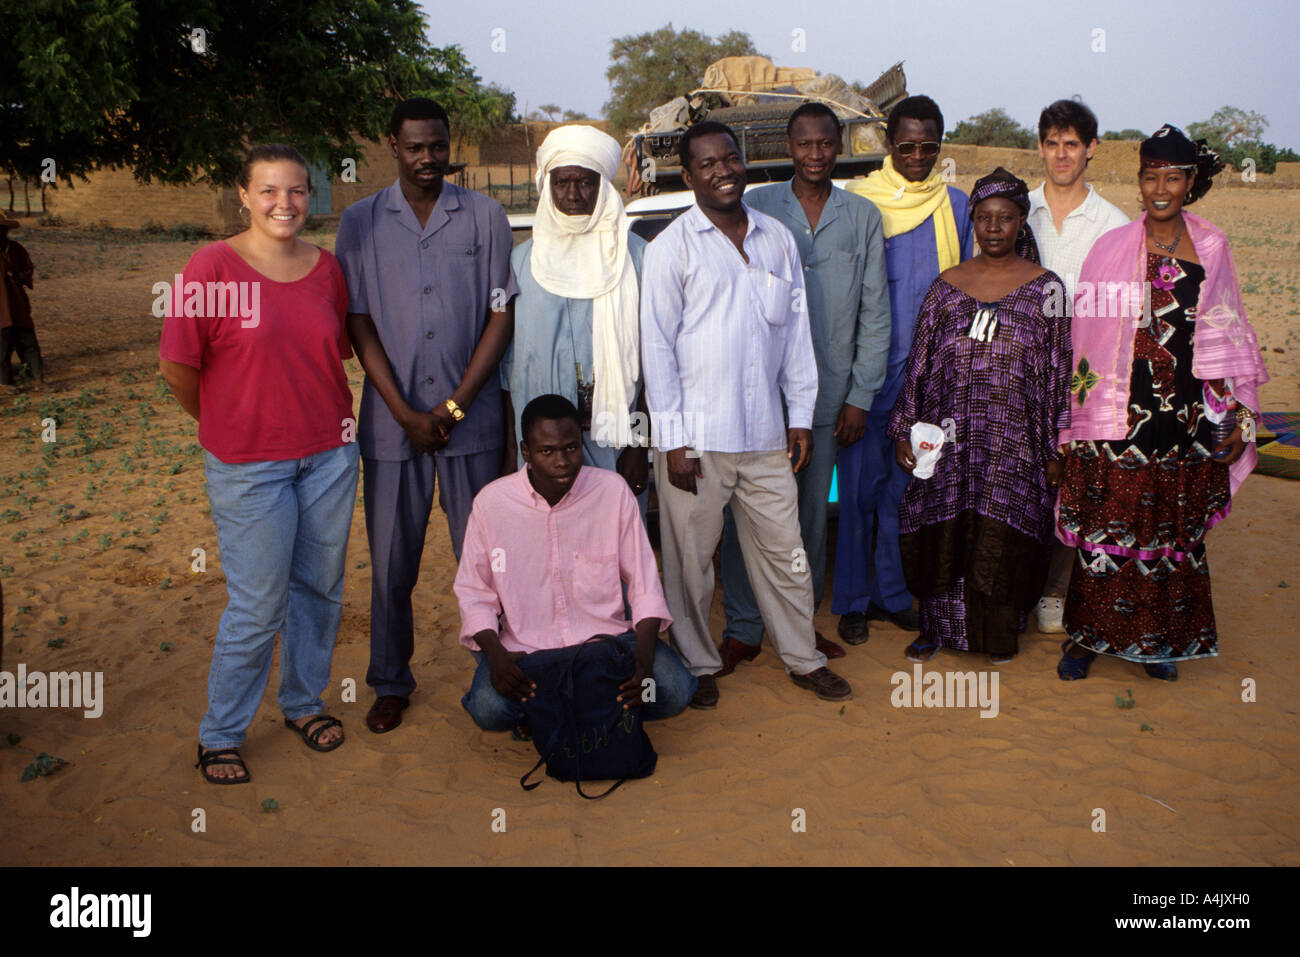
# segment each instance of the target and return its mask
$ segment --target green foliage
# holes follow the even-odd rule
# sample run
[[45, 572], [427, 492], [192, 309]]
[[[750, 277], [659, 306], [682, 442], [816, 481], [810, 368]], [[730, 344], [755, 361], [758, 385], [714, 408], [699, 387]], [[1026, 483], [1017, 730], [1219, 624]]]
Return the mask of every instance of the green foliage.
[[40, 776], [49, 776], [68, 764], [68, 762], [55, 756], [42, 752], [37, 757], [35, 761], [23, 770], [20, 781], [25, 783]]
[[1187, 135], [1194, 140], [1204, 138], [1214, 147], [1224, 146], [1228, 147], [1248, 141], [1259, 141], [1269, 124], [1267, 118], [1260, 114], [1230, 106], [1224, 106], [1219, 109], [1207, 120], [1188, 124], [1186, 131]]
[[357, 138], [376, 140], [384, 135], [394, 100], [423, 94], [438, 99], [451, 114], [455, 134], [475, 136], [498, 122], [509, 103], [504, 91], [483, 88], [459, 46], [433, 47], [426, 40], [427, 21], [416, 0], [281, 0], [275, 3], [233, 0], [0, 0], [7, 50], [0, 67], [0, 172], [37, 178], [53, 157], [57, 179], [67, 183], [97, 167], [130, 168], [141, 182], [232, 184], [249, 143], [290, 142], [312, 162], [333, 170], [361, 151]]
[[1103, 140], [1138, 141], [1146, 140], [1147, 136], [1143, 131], [1131, 128], [1128, 128], [1120, 131], [1106, 131], [1099, 138]]
[[1274, 173], [1278, 162], [1300, 162], [1300, 155], [1288, 148], [1281, 148], [1263, 141], [1263, 135], [1270, 122], [1261, 114], [1226, 105], [1215, 112], [1209, 120], [1188, 124], [1186, 131], [1192, 140], [1205, 139], [1210, 147], [1218, 151], [1221, 159], [1238, 170], [1246, 169], [1247, 161], [1253, 162], [1255, 172]]
[[630, 131], [639, 128], [653, 108], [700, 87], [705, 69], [721, 57], [758, 54], [749, 35], [739, 31], [731, 31], [716, 38], [688, 29], [677, 32], [670, 23], [657, 31], [615, 38], [611, 43], [611, 64], [605, 73], [613, 92], [604, 109], [611, 131]]
[[1037, 145], [1036, 133], [1017, 123], [1002, 108], [994, 108], [960, 122], [946, 134], [945, 140], [950, 143], [983, 146], [1026, 149], [1034, 149]]

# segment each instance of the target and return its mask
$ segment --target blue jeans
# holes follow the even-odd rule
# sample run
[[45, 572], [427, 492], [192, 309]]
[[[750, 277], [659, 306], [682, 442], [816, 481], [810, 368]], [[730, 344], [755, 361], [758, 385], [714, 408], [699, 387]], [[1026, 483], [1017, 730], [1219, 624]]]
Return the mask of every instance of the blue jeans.
[[[826, 587], [828, 500], [838, 447], [833, 424], [813, 427], [813, 451], [808, 465], [795, 476], [798, 493], [798, 508], [802, 539], [813, 587], [815, 613]], [[764, 626], [743, 560], [735, 521], [729, 505], [725, 510], [721, 558], [721, 573], [725, 619], [724, 635], [754, 647], [761, 644]]]
[[206, 748], [239, 747], [260, 703], [269, 675], [276, 633], [281, 635], [279, 703], [285, 717], [295, 720], [323, 712], [321, 694], [328, 683], [331, 661], [341, 617], [344, 567], [357, 486], [359, 450], [354, 442], [301, 459], [227, 464], [206, 453], [207, 490], [217, 531], [221, 565], [227, 580], [228, 604], [220, 619], [208, 682], [208, 708], [200, 724], [199, 741]]
[[[685, 709], [696, 692], [698, 681], [686, 668], [676, 653], [663, 640], [656, 640], [653, 674], [656, 701], [642, 703], [642, 720], [657, 720], [672, 717]], [[513, 729], [526, 714], [520, 704], [501, 695], [491, 684], [489, 667], [483, 653], [475, 651], [473, 655], [478, 664], [469, 690], [462, 698], [461, 704], [480, 728], [489, 731], [503, 731]], [[633, 630], [616, 637], [635, 651], [636, 639]]]

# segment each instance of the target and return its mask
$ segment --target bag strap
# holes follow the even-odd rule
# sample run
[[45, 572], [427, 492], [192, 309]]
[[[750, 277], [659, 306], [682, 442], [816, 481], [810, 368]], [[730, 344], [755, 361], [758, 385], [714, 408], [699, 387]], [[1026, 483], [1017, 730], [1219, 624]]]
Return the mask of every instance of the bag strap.
[[[579, 747], [579, 753], [575, 755], [575, 786], [578, 794], [586, 800], [597, 800], [610, 794], [624, 783], [627, 779], [620, 779], [600, 794], [590, 795], [584, 792], [582, 788], [581, 759]], [[584, 647], [592, 642], [598, 641], [603, 642], [613, 640], [611, 636], [594, 636], [583, 643]], [[621, 714], [611, 723], [610, 730], [618, 724], [621, 719]], [[574, 657], [571, 667], [576, 663], [579, 652]]]
[[526, 791], [530, 791], [538, 787], [542, 783], [542, 779], [529, 784], [528, 779], [546, 763], [557, 747], [560, 734], [563, 729], [563, 725], [555, 727], [547, 746], [539, 751], [541, 755], [538, 761], [520, 780], [521, 787]]

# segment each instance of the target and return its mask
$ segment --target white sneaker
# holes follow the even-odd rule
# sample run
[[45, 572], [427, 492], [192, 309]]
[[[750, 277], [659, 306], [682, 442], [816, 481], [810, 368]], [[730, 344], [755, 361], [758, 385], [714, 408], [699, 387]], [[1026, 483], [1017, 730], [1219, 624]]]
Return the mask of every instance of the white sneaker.
[[1063, 599], [1055, 597], [1042, 597], [1036, 607], [1036, 613], [1039, 632], [1049, 634], [1064, 633], [1063, 618]]

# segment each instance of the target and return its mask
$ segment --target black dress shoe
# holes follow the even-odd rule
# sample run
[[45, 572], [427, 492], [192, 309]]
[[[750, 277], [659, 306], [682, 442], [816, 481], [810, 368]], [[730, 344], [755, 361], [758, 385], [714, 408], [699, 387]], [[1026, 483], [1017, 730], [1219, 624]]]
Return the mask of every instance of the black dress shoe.
[[860, 612], [850, 612], [840, 617], [837, 629], [839, 636], [850, 645], [859, 645], [865, 643], [869, 636], [869, 628], [866, 615]]
[[874, 605], [869, 605], [866, 617], [873, 620], [889, 621], [897, 627], [906, 631], [920, 631], [919, 613], [911, 607], [897, 613], [889, 612]]
[[689, 703], [690, 708], [709, 710], [716, 707], [719, 699], [717, 683], [715, 675], [700, 675], [698, 679], [698, 685], [697, 690]]
[[385, 733], [394, 729], [402, 722], [402, 716], [401, 712], [409, 706], [409, 696], [384, 695], [378, 697], [366, 715], [366, 725], [373, 733]]

